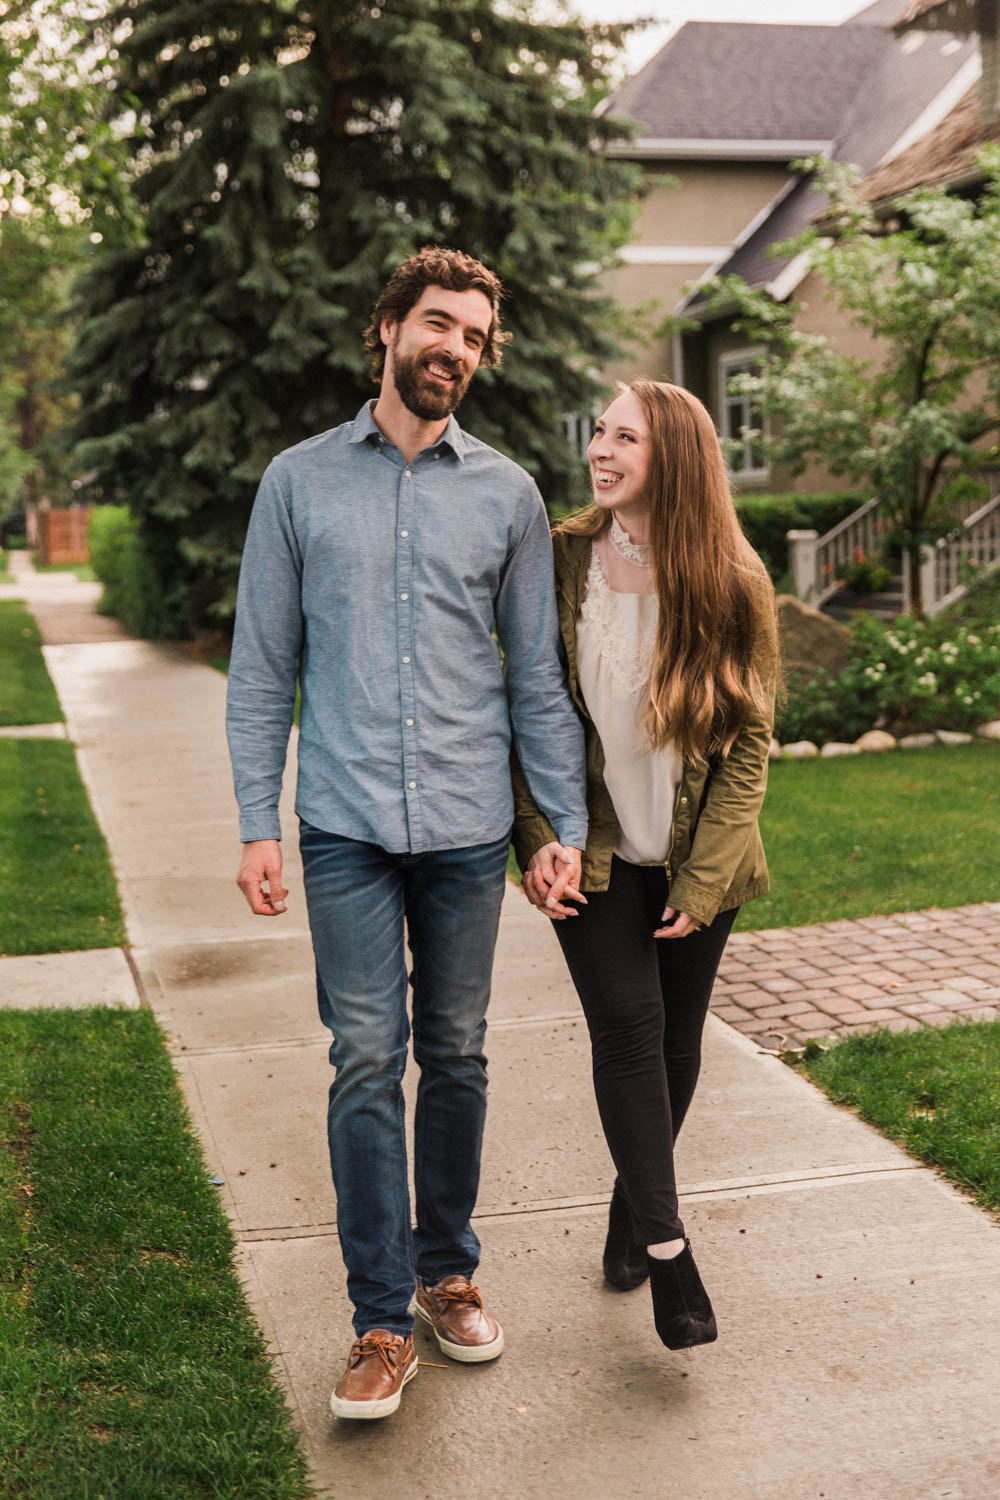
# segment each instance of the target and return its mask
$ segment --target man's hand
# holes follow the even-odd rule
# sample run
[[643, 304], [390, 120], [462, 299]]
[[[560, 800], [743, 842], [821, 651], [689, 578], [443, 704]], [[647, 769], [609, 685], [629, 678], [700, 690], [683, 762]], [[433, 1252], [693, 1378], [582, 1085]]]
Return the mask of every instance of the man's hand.
[[569, 916], [577, 916], [578, 912], [572, 907], [561, 904], [564, 897], [585, 905], [587, 900], [579, 888], [582, 870], [582, 852], [578, 849], [553, 842], [543, 846], [532, 855], [524, 872], [523, 887], [528, 900], [538, 909], [554, 920], [562, 920]]
[[285, 899], [288, 893], [281, 881], [282, 857], [280, 842], [276, 840], [260, 840], [243, 844], [243, 854], [237, 879], [237, 883], [253, 912], [258, 915], [272, 916], [281, 914], [286, 910]]

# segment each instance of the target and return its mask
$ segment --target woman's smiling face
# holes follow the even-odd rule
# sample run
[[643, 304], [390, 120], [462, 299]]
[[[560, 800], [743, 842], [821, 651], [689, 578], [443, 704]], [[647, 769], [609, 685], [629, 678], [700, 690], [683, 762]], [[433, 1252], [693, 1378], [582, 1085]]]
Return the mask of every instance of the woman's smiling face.
[[650, 467], [650, 430], [642, 405], [633, 391], [627, 390], [612, 401], [598, 421], [588, 451], [594, 501], [599, 507], [638, 515], [648, 508], [647, 486]]

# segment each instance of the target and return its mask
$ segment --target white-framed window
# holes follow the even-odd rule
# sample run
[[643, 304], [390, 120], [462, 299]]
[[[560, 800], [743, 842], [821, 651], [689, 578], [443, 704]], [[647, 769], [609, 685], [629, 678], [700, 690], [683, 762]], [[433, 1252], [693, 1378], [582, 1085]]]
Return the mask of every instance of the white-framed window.
[[585, 458], [593, 435], [597, 418], [600, 413], [596, 407], [591, 413], [563, 412], [564, 429], [567, 442]]
[[749, 395], [731, 391], [731, 383], [736, 376], [745, 374], [756, 375], [760, 372], [762, 349], [748, 348], [719, 356], [719, 393], [720, 433], [726, 444], [728, 462], [734, 477], [765, 479], [769, 471], [761, 440], [766, 429], [764, 414]]

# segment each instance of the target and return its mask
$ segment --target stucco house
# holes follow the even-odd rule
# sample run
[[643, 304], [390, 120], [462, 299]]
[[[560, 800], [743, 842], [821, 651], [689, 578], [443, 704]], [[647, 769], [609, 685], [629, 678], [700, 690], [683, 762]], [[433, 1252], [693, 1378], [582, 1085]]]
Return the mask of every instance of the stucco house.
[[[898, 172], [909, 164], [920, 180], [920, 152], [938, 133], [959, 130], [977, 96], [982, 57], [974, 33], [976, 6], [998, 9], [995, 0], [877, 0], [839, 26], [688, 23], [606, 103], [607, 112], [636, 121], [636, 140], [612, 149], [642, 165], [648, 190], [612, 290], [624, 305], [654, 301], [666, 312], [682, 312], [695, 321], [691, 332], [656, 337], [617, 373], [676, 380], [704, 399], [724, 436], [741, 442], [732, 470], [741, 490], [789, 488], [791, 476], [774, 469], [748, 434], [761, 424], [745, 398], [730, 394], [728, 384], [733, 375], [752, 367], [757, 351], [734, 332], [725, 309], [711, 309], [696, 286], [710, 274], [739, 274], [750, 284], [801, 303], [800, 327], [833, 335], [850, 352], [866, 353], [863, 337], [838, 314], [805, 257], [774, 258], [768, 250], [804, 229], [823, 206], [810, 180], [793, 171], [791, 163], [820, 153], [861, 166], [873, 193], [895, 196]], [[799, 490], [838, 487], [825, 470], [816, 466], [794, 481]]]

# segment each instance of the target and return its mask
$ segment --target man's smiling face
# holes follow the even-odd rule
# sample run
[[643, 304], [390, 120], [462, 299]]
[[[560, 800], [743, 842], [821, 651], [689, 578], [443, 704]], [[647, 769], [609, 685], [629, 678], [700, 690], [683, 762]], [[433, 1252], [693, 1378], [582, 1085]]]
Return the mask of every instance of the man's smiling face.
[[381, 333], [386, 346], [385, 382], [392, 382], [403, 404], [422, 421], [440, 421], [457, 408], [480, 362], [494, 314], [488, 296], [475, 289], [457, 292], [433, 285], [425, 288], [416, 304], [399, 324], [383, 322]]

